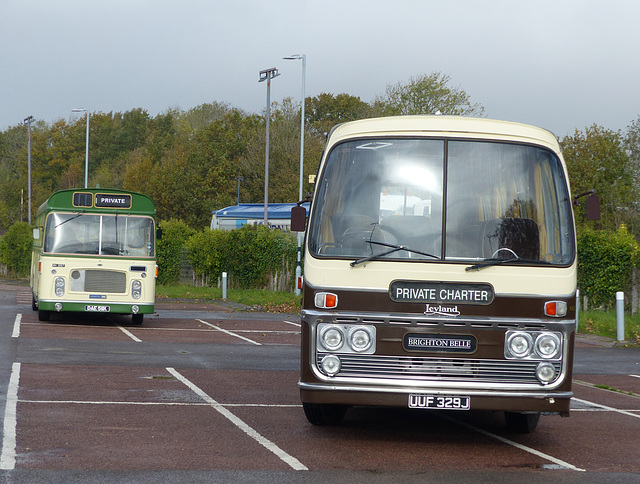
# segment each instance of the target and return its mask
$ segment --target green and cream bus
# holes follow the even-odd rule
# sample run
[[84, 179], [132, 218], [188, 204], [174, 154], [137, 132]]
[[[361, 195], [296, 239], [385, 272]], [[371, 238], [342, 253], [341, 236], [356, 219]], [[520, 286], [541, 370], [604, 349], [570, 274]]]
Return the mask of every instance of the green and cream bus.
[[[311, 424], [339, 424], [348, 407], [367, 405], [455, 411], [483, 410], [504, 411], [508, 427], [525, 432], [534, 430], [540, 414], [569, 416], [576, 317], [576, 240], [567, 172], [556, 137], [546, 130], [522, 124], [485, 119], [435, 115], [369, 119], [342, 124], [332, 129], [319, 167], [305, 239], [300, 392], [305, 413]], [[304, 213], [292, 217], [292, 230], [304, 230]]]
[[38, 208], [34, 232], [31, 273], [32, 307], [37, 310], [40, 321], [48, 321], [52, 312], [74, 312], [131, 314], [133, 324], [142, 324], [144, 315], [154, 313], [155, 281], [157, 276], [156, 253], [156, 210], [153, 201], [146, 195], [122, 190], [93, 188], [61, 190], [55, 193]]

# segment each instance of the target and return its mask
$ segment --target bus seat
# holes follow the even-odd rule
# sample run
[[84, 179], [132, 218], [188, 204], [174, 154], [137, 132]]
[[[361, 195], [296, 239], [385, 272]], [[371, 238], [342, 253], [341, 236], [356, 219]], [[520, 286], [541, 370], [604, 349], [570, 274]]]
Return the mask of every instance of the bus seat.
[[484, 258], [488, 258], [509, 259], [514, 258], [513, 253], [517, 255], [518, 258], [530, 260], [540, 260], [540, 236], [538, 224], [534, 220], [526, 218], [500, 218], [498, 219], [493, 219], [483, 223], [480, 230], [481, 252]]

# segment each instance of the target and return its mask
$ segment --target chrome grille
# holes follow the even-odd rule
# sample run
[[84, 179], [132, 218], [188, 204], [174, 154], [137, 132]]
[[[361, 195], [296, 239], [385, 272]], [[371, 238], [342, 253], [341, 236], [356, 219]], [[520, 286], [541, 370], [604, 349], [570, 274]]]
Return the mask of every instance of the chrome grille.
[[[488, 359], [459, 359], [410, 356], [358, 355], [338, 355], [341, 361], [341, 371], [333, 378], [363, 378], [401, 380], [448, 382], [466, 382], [515, 384], [540, 384], [534, 373], [539, 361], [492, 360]], [[560, 375], [561, 367], [561, 362], [553, 362], [556, 373], [556, 379]], [[317, 353], [317, 364], [319, 369], [321, 359], [327, 353]]]
[[122, 294], [127, 293], [126, 282], [126, 273], [117, 271], [107, 270], [75, 270], [71, 272], [70, 287], [70, 291]]

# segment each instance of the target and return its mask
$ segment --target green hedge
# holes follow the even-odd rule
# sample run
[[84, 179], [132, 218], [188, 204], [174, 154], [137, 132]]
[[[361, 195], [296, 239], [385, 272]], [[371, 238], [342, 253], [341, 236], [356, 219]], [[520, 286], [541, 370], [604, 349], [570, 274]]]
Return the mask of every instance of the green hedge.
[[[629, 295], [631, 288], [631, 277], [632, 269], [638, 264], [640, 253], [638, 244], [633, 236], [628, 233], [624, 224], [617, 232], [597, 231], [587, 228], [581, 228], [578, 238], [578, 285], [582, 295], [587, 296], [590, 307], [601, 307], [606, 310], [615, 307], [615, 295], [617, 291], [622, 291]], [[631, 300], [626, 296], [627, 301]]]
[[11, 277], [22, 278], [26, 278], [30, 277], [31, 258], [33, 239], [32, 226], [25, 222], [17, 222], [10, 227], [0, 241], [0, 262], [6, 266]]
[[[276, 274], [294, 273], [297, 256], [297, 241], [295, 235], [277, 230], [271, 230], [261, 225], [247, 225], [239, 229], [230, 231], [216, 230], [207, 230], [195, 234], [186, 243], [191, 263], [197, 276], [206, 276], [212, 281], [217, 281], [222, 272], [228, 272], [229, 287], [242, 288], [261, 288], [268, 287], [270, 278]], [[293, 287], [295, 274], [290, 274], [287, 287]]]
[[162, 231], [162, 236], [157, 242], [156, 250], [157, 262], [159, 269], [157, 283], [165, 285], [176, 284], [179, 282], [181, 263], [181, 253], [186, 241], [196, 232], [181, 221], [174, 220], [173, 220], [158, 223]]

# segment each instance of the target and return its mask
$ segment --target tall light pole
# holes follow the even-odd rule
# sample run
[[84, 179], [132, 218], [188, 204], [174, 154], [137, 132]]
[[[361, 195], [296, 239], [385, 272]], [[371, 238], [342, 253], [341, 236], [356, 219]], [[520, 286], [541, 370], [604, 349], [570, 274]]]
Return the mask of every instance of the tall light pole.
[[265, 160], [265, 178], [264, 201], [264, 225], [268, 227], [268, 190], [269, 168], [269, 138], [270, 116], [270, 88], [271, 80], [279, 75], [277, 68], [274, 67], [260, 71], [260, 75], [259, 82], [267, 81], [266, 121], [266, 137]]
[[[302, 60], [302, 96], [301, 105], [300, 154], [299, 194], [299, 201], [303, 200], [303, 170], [304, 148], [304, 137], [305, 115], [305, 97], [306, 61], [306, 55], [295, 54], [282, 59], [289, 60]], [[301, 241], [303, 236], [302, 232], [298, 232], [298, 251], [296, 273], [295, 295], [299, 295], [301, 291], [298, 282], [302, 274], [301, 267]]]
[[88, 188], [88, 176], [89, 154], [89, 111], [85, 108], [79, 108], [71, 110], [74, 112], [86, 112], [86, 131], [85, 154], [85, 177], [84, 188]]
[[32, 197], [31, 174], [31, 124], [35, 118], [31, 115], [24, 119], [24, 124], [28, 125], [28, 222], [31, 226]]

